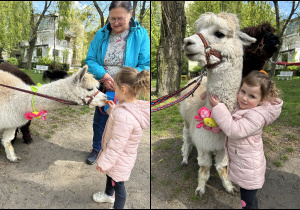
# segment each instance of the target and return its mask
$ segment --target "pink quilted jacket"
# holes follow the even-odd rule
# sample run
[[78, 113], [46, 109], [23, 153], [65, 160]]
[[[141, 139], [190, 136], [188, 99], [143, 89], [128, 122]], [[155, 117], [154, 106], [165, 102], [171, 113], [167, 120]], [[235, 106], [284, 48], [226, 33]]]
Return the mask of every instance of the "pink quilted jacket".
[[283, 103], [283, 101], [279, 99], [275, 100], [275, 101], [258, 106], [252, 109], [241, 110], [238, 106], [231, 114], [223, 103], [220, 103], [214, 107], [213, 107], [211, 116], [215, 120], [226, 136], [225, 149], [228, 160], [227, 172], [228, 174], [228, 179], [245, 189], [252, 190], [262, 188], [265, 179], [266, 161], [264, 154], [262, 138], [262, 133], [263, 127], [269, 125], [279, 117]]
[[117, 182], [124, 181], [128, 181], [136, 160], [138, 146], [143, 134], [143, 129], [146, 129], [150, 128], [150, 102], [137, 100], [137, 103], [118, 103], [110, 113], [103, 135], [102, 142], [102, 148], [98, 157], [97, 162], [98, 166], [110, 177]]

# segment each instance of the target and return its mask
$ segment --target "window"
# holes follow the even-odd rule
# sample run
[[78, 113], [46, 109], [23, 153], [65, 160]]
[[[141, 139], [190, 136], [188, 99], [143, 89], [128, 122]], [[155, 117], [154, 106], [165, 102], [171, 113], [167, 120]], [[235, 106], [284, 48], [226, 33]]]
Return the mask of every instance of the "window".
[[283, 62], [287, 62], [288, 60], [288, 53], [283, 53], [282, 56], [282, 60]]
[[42, 48], [37, 48], [36, 51], [36, 56], [38, 57], [42, 57]]
[[55, 56], [59, 56], [59, 50], [53, 50], [53, 58]]

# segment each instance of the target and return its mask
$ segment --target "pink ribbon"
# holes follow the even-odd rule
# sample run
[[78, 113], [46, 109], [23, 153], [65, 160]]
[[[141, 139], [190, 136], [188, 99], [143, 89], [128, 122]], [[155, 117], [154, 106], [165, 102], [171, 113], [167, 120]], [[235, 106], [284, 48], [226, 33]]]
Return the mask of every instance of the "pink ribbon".
[[46, 119], [45, 115], [46, 117], [47, 111], [42, 111], [38, 113], [37, 114], [32, 112], [30, 113], [25, 113], [25, 117], [27, 120], [31, 120], [33, 118], [40, 118], [41, 116], [42, 120], [45, 120]]

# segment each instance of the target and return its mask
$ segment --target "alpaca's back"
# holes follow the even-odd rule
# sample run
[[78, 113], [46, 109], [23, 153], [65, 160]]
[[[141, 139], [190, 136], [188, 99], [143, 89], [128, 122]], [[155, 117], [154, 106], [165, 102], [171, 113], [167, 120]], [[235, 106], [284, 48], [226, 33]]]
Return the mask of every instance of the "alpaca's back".
[[[0, 70], [0, 84], [2, 84], [14, 87], [20, 88], [24, 88], [28, 90], [30, 90], [26, 84], [19, 78], [10, 73]], [[0, 87], [0, 96], [1, 94], [0, 103], [0, 110], [1, 108], [1, 104], [6, 103], [7, 103], [7, 101], [12, 99], [15, 94], [17, 90], [15, 90], [1, 86]]]
[[21, 79], [27, 84], [30, 85], [35, 85], [35, 84], [31, 78], [24, 72], [22, 71], [17, 67], [9, 63], [8, 63], [5, 62], [0, 64], [0, 70], [2, 70], [10, 73]]

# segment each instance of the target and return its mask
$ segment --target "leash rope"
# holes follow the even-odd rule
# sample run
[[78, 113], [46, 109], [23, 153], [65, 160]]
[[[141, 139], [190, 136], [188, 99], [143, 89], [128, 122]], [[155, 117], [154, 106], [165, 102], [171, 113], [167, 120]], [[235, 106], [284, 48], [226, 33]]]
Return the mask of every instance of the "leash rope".
[[62, 103], [72, 105], [78, 105], [78, 103], [61, 99], [46, 95], [40, 93], [36, 93], [32, 91], [25, 90], [23, 89], [10, 86], [2, 84], [0, 84], [0, 86], [1, 86], [12, 89], [27, 93], [35, 95], [46, 98], [52, 100]]
[[161, 103], [178, 94], [190, 86], [196, 82], [198, 81], [196, 80], [195, 80], [183, 88], [170, 94], [159, 98], [152, 101], [151, 102], [151, 107]]
[[[170, 107], [178, 103], [179, 103], [190, 96], [190, 95], [194, 93], [195, 91], [200, 85], [202, 81], [203, 76], [206, 74], [205, 71], [202, 71], [200, 75], [200, 79], [199, 77], [198, 82], [193, 89], [186, 94], [180, 98], [174, 101], [162, 106], [158, 107], [154, 109], [151, 109], [151, 113], [162, 110], [166, 108]], [[184, 90], [192, 84], [196, 82], [197, 82], [197, 80], [194, 80], [193, 82], [183, 88], [168, 95], [162, 97], [153, 101], [151, 101], [151, 107], [163, 102], [175, 95], [176, 95]]]
[[[20, 91], [26, 93], [31, 94], [42, 97], [52, 100], [62, 103], [72, 105], [78, 105], [78, 103], [57, 98], [50, 96], [35, 92], [14, 87], [8, 85], [0, 84], [0, 86], [1, 86], [12, 89]], [[107, 79], [100, 79], [99, 82], [104, 82], [106, 80], [110, 80], [110, 78], [105, 78]]]

